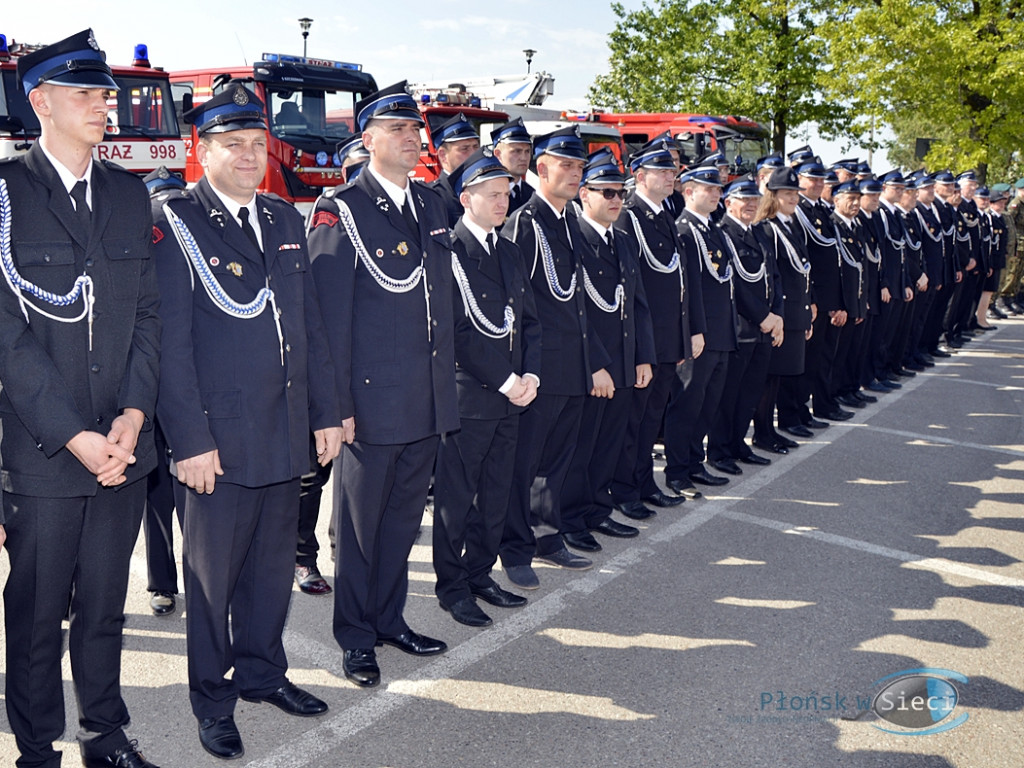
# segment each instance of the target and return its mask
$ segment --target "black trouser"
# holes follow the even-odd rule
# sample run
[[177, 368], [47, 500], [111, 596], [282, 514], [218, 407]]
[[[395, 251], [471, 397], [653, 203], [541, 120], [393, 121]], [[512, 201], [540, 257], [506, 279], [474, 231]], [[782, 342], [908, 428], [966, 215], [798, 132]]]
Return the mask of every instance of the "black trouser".
[[529, 565], [535, 555], [549, 554], [565, 547], [561, 539], [561, 497], [562, 489], [579, 433], [585, 396], [551, 395], [538, 395], [528, 409], [520, 415], [519, 436], [516, 448], [510, 502], [500, 549], [500, 557], [505, 566]]
[[693, 373], [690, 383], [686, 387], [676, 378], [665, 416], [666, 480], [686, 480], [691, 472], [700, 471], [704, 456], [703, 442], [717, 409], [726, 377], [730, 352], [710, 350], [706, 349], [694, 360]]
[[460, 600], [471, 596], [471, 587], [485, 588], [493, 584], [490, 573], [497, 559], [509, 503], [515, 447], [518, 435], [519, 415], [513, 414], [500, 419], [462, 419], [460, 431], [443, 436], [438, 452], [435, 482], [433, 529], [433, 561], [437, 582], [434, 590], [442, 606], [449, 607]]
[[[813, 400], [813, 413], [820, 416], [835, 412], [839, 405], [831, 395], [831, 383], [832, 369], [835, 363], [841, 328], [833, 324], [827, 312], [819, 312], [813, 324], [813, 335], [807, 344], [804, 379], [807, 395]], [[783, 398], [780, 390], [780, 426], [793, 426], [788, 416], [783, 423]], [[802, 423], [807, 419], [800, 419], [798, 423]]]
[[145, 513], [143, 519], [143, 527], [147, 561], [148, 591], [178, 594], [178, 579], [173, 542], [173, 518], [176, 509], [180, 528], [184, 526], [183, 515], [185, 499], [185, 486], [170, 474], [167, 458], [167, 445], [162, 432], [158, 425], [154, 431], [158, 463], [147, 477], [147, 489]]
[[942, 332], [942, 323], [950, 295], [952, 291], [952, 284], [947, 284], [935, 290], [932, 304], [930, 308], [921, 339], [920, 348], [927, 352], [935, 350], [939, 343]]
[[612, 511], [611, 485], [624, 440], [626, 424], [631, 411], [633, 387], [617, 388], [612, 399], [589, 396], [584, 401], [580, 432], [562, 492], [561, 533], [579, 533], [595, 527], [608, 518]]
[[[310, 449], [310, 472], [300, 477], [299, 511], [297, 535], [296, 566], [316, 567], [319, 545], [315, 531], [318, 522], [321, 505], [323, 489], [330, 478], [333, 462], [322, 467], [317, 460], [315, 438], [311, 434]], [[329, 533], [332, 555], [335, 549], [334, 524], [334, 515], [332, 510]]]
[[712, 422], [707, 448], [708, 460], [715, 461], [726, 459], [736, 460], [748, 456], [751, 452], [745, 441], [746, 434], [765, 387], [772, 346], [767, 341], [758, 340], [740, 342], [737, 351], [730, 353], [726, 379], [716, 415]]
[[[287, 661], [281, 639], [288, 611], [294, 568], [292, 544], [297, 522], [299, 483], [296, 479], [255, 489], [218, 481], [212, 494], [186, 491], [184, 535], [184, 570], [187, 601], [186, 621], [190, 699], [195, 716], [199, 719], [231, 715], [239, 694], [256, 697], [268, 695], [286, 683]], [[233, 666], [234, 672], [231, 680], [224, 677]]]
[[372, 649], [378, 637], [394, 637], [408, 630], [403, 614], [408, 591], [408, 558], [420, 526], [439, 440], [436, 435], [408, 444], [376, 445], [358, 441], [344, 446], [342, 455], [337, 458], [334, 489], [338, 515], [337, 531], [339, 547], [335, 570], [334, 611], [333, 630], [336, 640], [343, 649]]
[[140, 529], [147, 484], [141, 480], [115, 489], [98, 487], [95, 497], [43, 498], [2, 493], [10, 571], [4, 592], [6, 645], [6, 705], [8, 720], [21, 755], [15, 764], [21, 768], [61, 768], [61, 754], [52, 748], [66, 728], [61, 663], [63, 650], [61, 624], [66, 614], [70, 617], [68, 641], [74, 687], [79, 709], [79, 739], [83, 755], [102, 757], [128, 742], [122, 729], [130, 720], [120, 689], [122, 634], [130, 558]]
[[652, 453], [654, 444], [661, 430], [668, 401], [673, 383], [678, 380], [675, 363], [658, 363], [653, 368], [651, 381], [647, 388], [634, 390], [625, 429], [625, 436], [616, 467], [611, 488], [612, 499], [617, 503], [636, 501], [656, 493], [659, 489], [654, 478]]

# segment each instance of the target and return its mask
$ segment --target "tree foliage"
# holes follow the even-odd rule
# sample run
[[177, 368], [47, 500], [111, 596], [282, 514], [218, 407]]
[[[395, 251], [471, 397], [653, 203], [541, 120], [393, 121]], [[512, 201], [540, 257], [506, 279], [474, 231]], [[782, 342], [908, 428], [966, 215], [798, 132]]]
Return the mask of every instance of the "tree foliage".
[[821, 34], [835, 41], [844, 38], [857, 43], [843, 58], [837, 45], [830, 47], [835, 74], [830, 93], [856, 93], [859, 114], [879, 116], [891, 126], [904, 153], [915, 137], [906, 126], [919, 126], [931, 132], [925, 136], [938, 139], [925, 159], [929, 167], [978, 168], [984, 177], [989, 166], [1000, 177], [1014, 164], [1024, 133], [1024, 0], [861, 0], [845, 5], [845, 11], [821, 27]]
[[818, 124], [826, 134], [842, 132], [854, 116], [843, 94], [826, 95], [830, 74], [828, 39], [817, 33], [817, 27], [846, 4], [825, 0], [656, 0], [628, 13], [620, 3], [611, 4], [619, 22], [609, 36], [610, 72], [597, 77], [588, 94], [595, 105], [623, 111], [677, 111], [742, 114], [772, 125], [774, 148], [783, 150], [787, 131], [809, 121]]

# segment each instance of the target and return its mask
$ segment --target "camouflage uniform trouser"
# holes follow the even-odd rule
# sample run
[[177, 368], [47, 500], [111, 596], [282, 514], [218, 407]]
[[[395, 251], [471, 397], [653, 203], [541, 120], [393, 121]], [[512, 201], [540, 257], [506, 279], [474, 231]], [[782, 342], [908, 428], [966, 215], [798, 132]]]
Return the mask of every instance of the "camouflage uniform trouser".
[[1024, 249], [1018, 249], [1014, 255], [1008, 257], [1006, 266], [1003, 271], [1000, 285], [999, 296], [1008, 299], [1013, 299], [1017, 295], [1021, 288], [1022, 278], [1024, 278]]

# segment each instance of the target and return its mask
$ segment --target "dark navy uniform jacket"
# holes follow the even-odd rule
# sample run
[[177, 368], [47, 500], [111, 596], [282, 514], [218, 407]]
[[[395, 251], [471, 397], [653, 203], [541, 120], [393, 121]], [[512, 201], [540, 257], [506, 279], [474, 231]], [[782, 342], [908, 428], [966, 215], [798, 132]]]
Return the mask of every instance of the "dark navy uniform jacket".
[[[369, 168], [349, 184], [330, 190], [319, 198], [310, 216], [309, 241], [315, 278], [334, 363], [343, 419], [355, 416], [356, 441], [382, 445], [407, 444], [457, 429], [459, 418], [455, 383], [451, 243], [443, 202], [434, 190], [412, 179], [411, 197], [416, 208], [417, 228], [414, 233]], [[357, 253], [354, 241], [339, 214], [342, 204], [350, 211], [366, 255], [385, 280], [405, 281], [419, 268], [424, 270], [412, 290], [397, 293], [384, 288]]]
[[[558, 218], [547, 202], [537, 193], [510, 217], [501, 233], [515, 242], [520, 248], [533, 290], [543, 335], [541, 371], [541, 389], [544, 394], [568, 396], [587, 396], [593, 386], [591, 374], [609, 365], [611, 361], [596, 333], [592, 332], [588, 316], [579, 254], [583, 253], [584, 243], [577, 221], [566, 206], [562, 219]], [[551, 251], [557, 283], [561, 290], [568, 290], [574, 275], [576, 280], [575, 293], [564, 301], [555, 297], [547, 275], [540, 244], [534, 230], [534, 221], [540, 225]]]
[[811, 308], [812, 298], [809, 275], [801, 274], [794, 265], [782, 240], [784, 236], [793, 247], [798, 259], [804, 264], [809, 263], [801, 225], [793, 218], [788, 225], [779, 219], [775, 221], [784, 234], [778, 235], [768, 220], [754, 227], [756, 236], [771, 256], [780, 277], [780, 288], [776, 292], [776, 299], [781, 294], [782, 312], [775, 311], [783, 317], [785, 329], [805, 331], [812, 327], [812, 315]]
[[447, 216], [448, 226], [454, 228], [455, 224], [462, 215], [464, 211], [463, 207], [451, 186], [448, 173], [442, 171], [441, 175], [433, 181], [428, 183], [427, 186], [435, 190], [441, 197], [445, 205]]
[[980, 216], [976, 203], [972, 200], [962, 199], [957, 209], [960, 219], [958, 227], [958, 242], [962, 244], [961, 255], [961, 261], [965, 269], [970, 259], [974, 259], [976, 264], [972, 272], [977, 272], [983, 268], [982, 239], [982, 233], [979, 220]]
[[890, 211], [883, 200], [875, 216], [880, 216], [880, 242], [882, 257], [880, 277], [880, 287], [889, 290], [893, 300], [904, 301], [905, 288], [911, 285], [907, 263], [909, 248], [907, 243], [903, 220], [897, 207]]
[[942, 235], [942, 228], [940, 220], [932, 208], [921, 203], [917, 203], [913, 216], [917, 219], [919, 231], [921, 235], [922, 251], [924, 270], [929, 282], [929, 289], [933, 290], [940, 285], [944, 285], [944, 239]]
[[[193, 189], [163, 203], [154, 200], [154, 243], [164, 322], [158, 415], [174, 459], [184, 459], [217, 449], [225, 475], [217, 481], [253, 488], [288, 481], [309, 471], [309, 431], [341, 425], [325, 332], [312, 280], [302, 218], [292, 206], [275, 196], [257, 195], [256, 205], [264, 252], [259, 253], [204, 177]], [[196, 241], [206, 264], [227, 295], [240, 304], [250, 303], [266, 285], [273, 290], [284, 340], [280, 342], [270, 303], [257, 318], [231, 317], [214, 304], [180, 247], [163, 206], [181, 218]]]
[[[704, 336], [706, 349], [715, 351], [730, 352], [737, 350], [738, 336], [738, 321], [730, 281], [720, 282], [714, 275], [724, 276], [731, 262], [731, 253], [717, 224], [707, 225], [689, 211], [684, 211], [677, 220], [679, 234], [686, 250], [686, 259], [698, 264], [703, 300], [705, 327]], [[706, 264], [690, 228], [691, 223], [705, 242], [711, 263], [710, 269]]]
[[533, 195], [536, 190], [524, 179], [519, 181], [518, 185], [513, 185], [513, 189], [510, 193], [510, 200], [508, 212], [508, 216], [511, 216], [513, 212], [524, 205]]
[[940, 197], [936, 196], [934, 203], [938, 211], [943, 233], [945, 250], [944, 273], [944, 284], [952, 284], [955, 279], [955, 273], [963, 270], [966, 263], [961, 261], [957, 238], [958, 216], [955, 208]]
[[[94, 496], [98, 487], [96, 479], [65, 447], [68, 440], [85, 429], [107, 434], [113, 421], [125, 408], [138, 408], [148, 417], [135, 450], [136, 462], [124, 471], [129, 483], [146, 475], [156, 464], [152, 427], [157, 391], [160, 325], [156, 279], [150, 252], [151, 224], [147, 191], [139, 178], [109, 163], [92, 163], [92, 236], [81, 231], [70, 196], [38, 142], [25, 155], [0, 164], [0, 176], [6, 183], [10, 203], [11, 253], [15, 267], [24, 279], [60, 296], [69, 292], [80, 275], [87, 274], [93, 279], [95, 300], [91, 352], [87, 318], [75, 323], [57, 322], [29, 309], [27, 322], [15, 294], [5, 281], [0, 282], [0, 458], [3, 492], [32, 496], [59, 497]], [[26, 294], [26, 299], [53, 315], [75, 318], [85, 307], [81, 298], [71, 307], [59, 308]]]
[[[845, 310], [840, 263], [841, 258], [835, 246], [824, 246], [817, 243], [811, 233], [804, 231], [803, 235], [808, 257], [812, 266], [811, 275], [814, 297], [819, 313]], [[823, 202], [814, 202], [802, 195], [799, 205], [816, 234], [825, 239], [833, 239], [836, 235], [831, 218], [831, 212]], [[799, 219], [794, 218], [794, 226], [801, 226]]]
[[920, 221], [912, 210], [908, 212], [901, 208], [897, 209], [907, 235], [907, 246], [905, 263], [907, 272], [908, 284], [914, 287], [924, 271], [924, 254], [922, 244], [922, 234]]
[[860, 233], [864, 241], [864, 245], [872, 256], [879, 259], [877, 263], [866, 257], [862, 263], [863, 269], [863, 288], [868, 304], [868, 315], [876, 315], [880, 313], [881, 300], [880, 289], [880, 243], [878, 229], [879, 215], [876, 211], [870, 218], [862, 209], [856, 219]]
[[615, 246], [614, 255], [608, 244], [589, 223], [581, 220], [579, 226], [584, 239], [588, 246], [583, 255], [583, 266], [594, 289], [606, 305], [614, 305], [617, 286], [622, 285], [624, 305], [612, 312], [604, 311], [588, 293], [588, 312], [591, 317], [591, 322], [611, 360], [607, 370], [617, 388], [633, 387], [636, 382], [636, 365], [656, 363], [655, 347], [650, 312], [639, 270], [636, 240], [612, 229]]
[[719, 225], [732, 241], [744, 270], [749, 274], [757, 274], [764, 264], [766, 273], [759, 280], [747, 282], [736, 269], [733, 280], [739, 327], [739, 340], [750, 340], [770, 341], [770, 335], [761, 332], [760, 325], [771, 312], [782, 317], [784, 311], [780, 277], [772, 250], [764, 249], [753, 226], [744, 229], [741, 224], [727, 213]]
[[[638, 244], [640, 272], [652, 319], [656, 358], [657, 363], [674, 364], [692, 356], [691, 336], [705, 333], [706, 329], [699, 267], [695, 260], [688, 257], [672, 220], [666, 210], [656, 214], [638, 195], [633, 195], [624, 205], [615, 227]], [[644, 243], [654, 260], [663, 266], [670, 264], [674, 254], [679, 253], [680, 268], [670, 273], [661, 272], [652, 267], [644, 250]], [[630, 213], [634, 216], [641, 232], [636, 234]]]
[[503, 327], [505, 307], [511, 307], [515, 315], [512, 338], [490, 338], [476, 328], [470, 317], [466, 302], [458, 286], [453, 291], [454, 306], [456, 382], [460, 417], [476, 419], [498, 419], [525, 410], [514, 405], [499, 390], [512, 374], [534, 373], [539, 379], [541, 367], [541, 330], [531, 286], [525, 274], [521, 253], [514, 243], [500, 235], [496, 239], [497, 253], [489, 253], [460, 220], [452, 232], [451, 242], [454, 255], [459, 261], [479, 310], [494, 326]]
[[865, 253], [865, 240], [855, 218], [852, 226], [843, 221], [838, 213], [832, 213], [832, 219], [835, 232], [850, 259], [843, 258], [841, 269], [844, 303], [850, 319], [867, 317], [867, 294], [865, 289], [867, 284], [864, 274], [866, 258]]

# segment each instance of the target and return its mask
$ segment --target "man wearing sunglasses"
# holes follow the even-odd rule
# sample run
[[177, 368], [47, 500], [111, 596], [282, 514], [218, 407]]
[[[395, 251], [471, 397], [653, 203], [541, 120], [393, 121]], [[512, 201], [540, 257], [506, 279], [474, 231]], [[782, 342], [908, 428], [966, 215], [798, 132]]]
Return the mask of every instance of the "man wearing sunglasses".
[[582, 260], [588, 312], [594, 329], [612, 361], [607, 368], [615, 386], [611, 397], [590, 396], [585, 399], [580, 433], [563, 490], [562, 507], [562, 536], [568, 546], [587, 552], [600, 551], [601, 547], [591, 532], [621, 538], [637, 536], [639, 529], [611, 520], [612, 504], [610, 488], [622, 443], [634, 387], [641, 390], [649, 384], [655, 355], [650, 316], [639, 270], [639, 250], [635, 239], [612, 229], [622, 207], [624, 178], [614, 155], [608, 150], [601, 150], [589, 156], [579, 193], [583, 211], [578, 221], [585, 245]]

